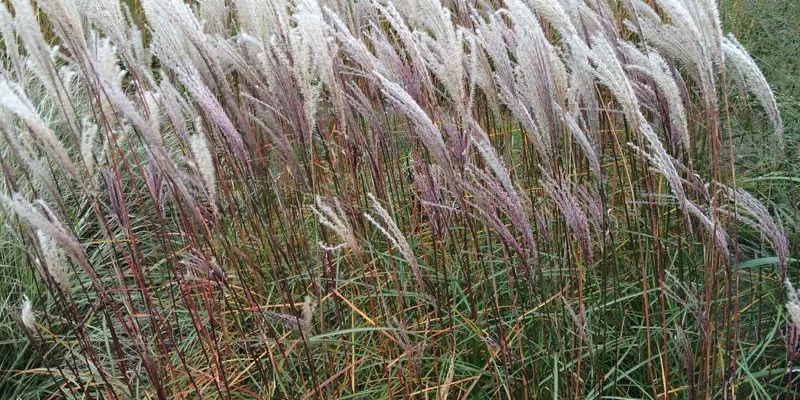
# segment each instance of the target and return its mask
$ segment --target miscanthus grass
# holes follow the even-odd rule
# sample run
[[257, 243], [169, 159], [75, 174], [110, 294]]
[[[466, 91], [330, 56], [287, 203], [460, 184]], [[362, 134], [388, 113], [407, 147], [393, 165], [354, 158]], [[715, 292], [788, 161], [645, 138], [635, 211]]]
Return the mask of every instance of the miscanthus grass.
[[20, 312], [20, 318], [22, 322], [25, 327], [32, 331], [36, 329], [36, 320], [34, 314], [32, 310], [32, 305], [30, 299], [24, 295]]
[[737, 117], [730, 110], [751, 94], [757, 99], [750, 118], [773, 125], [764, 147], [786, 151], [783, 123], [768, 82], [742, 44], [723, 32], [715, 0], [600, 1], [343, 1], [13, 0], [0, 3], [0, 69], [1, 273], [3, 304], [1, 347], [4, 390], [18, 398], [590, 398], [768, 398], [797, 396], [798, 312], [792, 243], [783, 226], [790, 223], [742, 185], [734, 160]]

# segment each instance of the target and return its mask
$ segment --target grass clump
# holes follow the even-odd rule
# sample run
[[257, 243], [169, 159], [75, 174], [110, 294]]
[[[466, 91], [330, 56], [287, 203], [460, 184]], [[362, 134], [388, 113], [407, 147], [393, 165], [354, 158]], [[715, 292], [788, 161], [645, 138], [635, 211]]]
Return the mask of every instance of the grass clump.
[[[5, 390], [21, 398], [429, 398], [769, 398], [796, 395], [797, 325], [785, 313], [796, 314], [792, 251], [784, 216], [749, 192], [736, 160], [747, 124], [766, 123], [773, 153], [792, 153], [793, 142], [767, 80], [742, 45], [724, 31], [715, 2], [692, 0], [609, 2], [538, 1], [466, 2], [205, 1], [145, 0], [130, 5], [112, 1], [13, 0], [0, 6], [4, 56], [0, 72], [0, 166], [2, 170], [2, 256], [5, 311], [1, 327], [11, 338], [1, 351], [13, 356]], [[750, 113], [738, 113], [739, 97], [747, 99]]]

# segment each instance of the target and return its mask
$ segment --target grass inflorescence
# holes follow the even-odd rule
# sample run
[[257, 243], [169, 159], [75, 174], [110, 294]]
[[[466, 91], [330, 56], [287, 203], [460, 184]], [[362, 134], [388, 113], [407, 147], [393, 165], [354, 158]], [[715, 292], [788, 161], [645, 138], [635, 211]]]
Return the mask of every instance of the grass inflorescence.
[[780, 112], [784, 104], [743, 44], [724, 30], [716, 0], [333, 1], [11, 0], [0, 3], [0, 157], [0, 244], [1, 338], [0, 391], [16, 398], [224, 398], [768, 398], [796, 396], [800, 305], [794, 287], [794, 261], [797, 213], [774, 205], [758, 183], [779, 178], [741, 164], [751, 130], [775, 158], [796, 153], [796, 141]]

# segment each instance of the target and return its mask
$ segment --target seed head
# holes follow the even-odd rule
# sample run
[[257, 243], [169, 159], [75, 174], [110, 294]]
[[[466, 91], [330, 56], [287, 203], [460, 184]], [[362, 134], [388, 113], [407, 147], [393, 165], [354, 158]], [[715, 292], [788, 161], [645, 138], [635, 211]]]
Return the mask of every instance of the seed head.
[[20, 317], [25, 327], [31, 330], [36, 330], [36, 323], [34, 314], [32, 310], [32, 306], [31, 302], [27, 296], [23, 294], [23, 300], [21, 309], [21, 313]]

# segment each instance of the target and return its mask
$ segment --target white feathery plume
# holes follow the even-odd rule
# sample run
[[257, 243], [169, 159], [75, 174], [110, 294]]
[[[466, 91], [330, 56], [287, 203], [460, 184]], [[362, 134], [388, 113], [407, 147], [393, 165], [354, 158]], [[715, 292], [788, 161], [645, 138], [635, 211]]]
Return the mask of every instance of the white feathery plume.
[[214, 35], [223, 35], [227, 33], [226, 21], [228, 14], [228, 10], [224, 0], [202, 0], [199, 6], [198, 15], [204, 28], [205, 32]]
[[391, 39], [373, 22], [369, 35], [365, 38], [371, 45], [374, 60], [368, 70], [375, 69], [392, 81], [401, 82], [415, 100], [420, 99], [424, 94], [419, 83], [414, 80], [414, 69], [421, 69], [427, 71], [426, 65], [415, 65], [407, 60], [408, 56], [403, 55], [398, 49], [396, 43]]
[[290, 33], [289, 37], [291, 46], [292, 68], [295, 78], [298, 82], [303, 100], [303, 107], [309, 128], [313, 130], [316, 123], [317, 108], [321, 98], [322, 90], [322, 86], [316, 74], [314, 60], [312, 56], [313, 48], [313, 43], [308, 41], [307, 37], [303, 35], [299, 28], [295, 28]]
[[[441, 0], [419, 0], [407, 1], [389, 2], [388, 6], [394, 8], [396, 4], [397, 16], [403, 15], [411, 28], [417, 34], [425, 34], [429, 33], [438, 40], [449, 40], [445, 38], [454, 32], [451, 20], [451, 12]], [[372, 4], [377, 7], [380, 7], [380, 3], [376, 0], [372, 0]]]
[[390, 81], [377, 71], [372, 72], [377, 79], [381, 86], [381, 90], [385, 97], [401, 111], [408, 116], [415, 126], [417, 134], [430, 153], [433, 160], [441, 166], [446, 171], [452, 171], [452, 164], [440, 131], [433, 123], [425, 112], [401, 86]]
[[594, 72], [596, 76], [602, 84], [609, 88], [621, 106], [626, 118], [632, 126], [638, 126], [640, 122], [639, 104], [634, 91], [628, 78], [614, 50], [606, 37], [600, 34], [595, 34], [591, 39], [591, 49], [588, 55], [595, 65]]
[[141, 95], [143, 99], [144, 107], [149, 122], [151, 126], [152, 130], [158, 134], [158, 136], [161, 136], [160, 127], [160, 110], [159, 103], [158, 94], [148, 90], [145, 90]]
[[[334, 44], [327, 32], [328, 26], [324, 18], [322, 10], [317, 0], [298, 0], [296, 4], [292, 18], [296, 23], [296, 27], [292, 32], [290, 39], [298, 39], [297, 35], [302, 36], [298, 44], [292, 43], [293, 49], [293, 56], [298, 53], [302, 55], [298, 79], [305, 86], [316, 86], [309, 82], [303, 82], [302, 80], [314, 80], [318, 77], [322, 84], [326, 85], [335, 109], [341, 117], [344, 112], [344, 105], [339, 86], [334, 70], [334, 60], [335, 48], [331, 48]], [[311, 101], [319, 102], [319, 88], [308, 88], [317, 92], [311, 94]], [[316, 110], [316, 104], [310, 104], [310, 110]], [[313, 121], [316, 117], [312, 115], [308, 118]], [[340, 118], [341, 122], [345, 122], [345, 118]]]
[[644, 120], [644, 118], [639, 112], [640, 123], [638, 127], [638, 131], [641, 136], [645, 138], [652, 152], [648, 152], [631, 143], [627, 143], [637, 154], [645, 158], [657, 172], [664, 176], [670, 185], [672, 192], [675, 196], [682, 211], [686, 214], [688, 200], [684, 190], [682, 181], [673, 162], [673, 158], [671, 158], [664, 148], [662, 143], [648, 122]]
[[184, 119], [183, 110], [191, 109], [189, 115], [196, 115], [197, 113], [187, 102], [185, 98], [181, 95], [172, 83], [165, 76], [162, 70], [162, 77], [157, 93], [157, 95], [160, 101], [165, 115], [169, 122], [173, 127], [176, 134], [188, 142], [189, 135], [187, 121]]
[[789, 252], [789, 248], [788, 241], [783, 231], [774, 220], [765, 206], [750, 193], [740, 188], [732, 188], [726, 185], [718, 184], [729, 198], [734, 201], [737, 208], [747, 211], [754, 219], [746, 218], [736, 212], [731, 213], [739, 220], [743, 222], [762, 234], [771, 241], [773, 247], [780, 262], [780, 267], [784, 272], [788, 262]]
[[694, 78], [701, 86], [705, 109], [712, 115], [716, 115], [716, 88], [714, 68], [714, 62], [720, 62], [722, 55], [715, 55], [714, 50], [707, 48], [708, 42], [705, 38], [704, 33], [690, 13], [678, 0], [659, 0], [658, 5], [663, 8], [670, 18], [670, 24], [663, 24], [660, 17], [644, 0], [631, 0], [634, 10], [639, 16], [636, 24], [628, 20], [625, 25], [630, 29], [640, 34], [646, 42], [658, 48], [661, 52], [683, 64]]
[[[395, 3], [390, 1], [384, 7], [379, 0], [371, 0], [370, 5], [380, 12], [396, 33], [399, 38], [402, 42], [405, 50], [408, 55], [411, 67], [415, 75], [415, 80], [418, 85], [422, 87], [430, 87], [433, 85], [432, 80], [427, 68], [423, 67], [427, 64], [421, 52], [419, 41], [417, 36], [407, 24], [400, 12], [395, 7]], [[426, 2], [421, 4], [430, 6], [432, 3]], [[438, 6], [435, 12], [441, 12]], [[441, 31], [441, 27], [433, 31]], [[412, 14], [420, 12], [418, 11], [412, 11]], [[401, 9], [404, 6], [400, 4]]]
[[195, 164], [203, 180], [206, 193], [211, 204], [216, 205], [217, 196], [216, 179], [216, 175], [214, 163], [207, 139], [201, 128], [201, 121], [197, 121], [195, 125], [198, 131], [196, 134], [190, 136], [189, 144], [194, 158]]
[[[106, 36], [110, 37], [115, 45], [119, 45], [126, 54], [133, 55], [130, 51], [130, 44], [124, 39], [128, 39], [130, 27], [123, 13], [120, 0], [84, 0], [84, 8], [85, 16], [88, 20], [91, 26], [95, 26]], [[93, 51], [93, 46], [90, 42], [90, 47]], [[129, 62], [133, 59], [129, 57]]]
[[553, 103], [563, 104], [568, 78], [564, 64], [556, 53], [555, 49], [547, 40], [541, 26], [532, 11], [523, 3], [519, 0], [509, 0], [507, 4], [513, 24], [516, 42], [515, 51], [518, 65], [515, 70], [517, 94], [523, 96], [529, 111], [534, 116], [543, 138], [549, 148], [550, 133], [555, 129], [556, 119]]
[[89, 6], [86, 14], [92, 24], [98, 27], [103, 34], [109, 37], [118, 48], [122, 58], [130, 69], [142, 66], [142, 70], [146, 70], [152, 63], [152, 55], [150, 47], [145, 48], [142, 30], [132, 21], [130, 10], [127, 5], [120, 5], [120, 0], [88, 0]]
[[[206, 36], [202, 31], [202, 27], [187, 3], [179, 0], [142, 0], [141, 3], [152, 32], [151, 49], [161, 64], [176, 72], [182, 78], [192, 77], [197, 73], [204, 72], [206, 77], [209, 73], [209, 69], [213, 69], [217, 60], [208, 52]], [[188, 87], [192, 84], [184, 82]]]
[[64, 288], [68, 287], [69, 270], [67, 260], [64, 252], [54, 239], [47, 235], [41, 230], [36, 231], [45, 265], [46, 269], [54, 282]]
[[68, 154], [64, 145], [38, 113], [28, 98], [23, 89], [16, 84], [8, 81], [5, 77], [0, 77], [0, 107], [8, 110], [19, 118], [30, 128], [30, 132], [37, 145], [44, 150], [53, 161], [54, 161], [72, 177], [77, 178], [76, 170]]
[[4, 46], [4, 51], [12, 61], [12, 64], [16, 73], [16, 79], [20, 82], [26, 82], [25, 70], [21, 55], [20, 55], [13, 29], [13, 19], [4, 2], [0, 4], [0, 37], [5, 45]]
[[[83, 16], [87, 14], [89, 2], [85, 0], [36, 0], [36, 6], [47, 14], [52, 32], [58, 35], [68, 46], [71, 52], [74, 57], [83, 57], [88, 47], [87, 46]], [[83, 54], [75, 54], [80, 51]]]
[[736, 39], [733, 35], [729, 35], [723, 38], [722, 44], [726, 57], [726, 66], [735, 72], [734, 77], [736, 78], [739, 85], [755, 95], [767, 113], [775, 129], [774, 133], [775, 139], [781, 149], [785, 147], [783, 134], [784, 128], [780, 113], [773, 93], [766, 79], [761, 71], [747, 51]]
[[666, 61], [663, 57], [651, 48], [646, 55], [629, 43], [621, 42], [621, 47], [632, 61], [641, 67], [653, 80], [666, 100], [668, 105], [670, 124], [678, 133], [685, 151], [690, 152], [691, 148], [691, 144], [686, 114], [680, 90]]
[[81, 155], [89, 176], [94, 176], [95, 156], [94, 152], [95, 142], [99, 129], [97, 125], [87, 118], [85, 118], [83, 122], [83, 130], [81, 138], [80, 149]]
[[216, 124], [240, 161], [246, 164], [249, 160], [246, 153], [244, 140], [227, 114], [225, 109], [218, 99], [203, 81], [198, 71], [192, 67], [185, 73], [178, 73], [179, 77], [191, 94], [194, 99], [206, 113], [208, 115], [208, 119]]
[[[89, 6], [89, 2], [85, 0], [36, 0], [36, 6], [47, 15], [48, 27], [41, 30], [49, 32], [51, 36], [56, 36], [61, 40], [59, 45], [64, 46], [69, 57], [86, 73], [90, 75], [90, 48], [86, 33], [89, 28], [83, 25], [86, 21], [86, 16]], [[70, 103], [74, 100], [69, 97], [57, 97], [57, 102], [62, 109], [66, 118], [70, 119], [73, 114], [65, 114], [71, 110], [63, 109], [60, 103]], [[76, 140], [79, 133], [77, 121], [70, 121], [75, 130]], [[56, 87], [62, 86], [61, 90], [68, 94], [60, 82], [53, 82]], [[53, 67], [58, 64], [55, 57]]]
[[339, 16], [329, 9], [325, 8], [326, 13], [330, 20], [330, 29], [339, 41], [345, 53], [351, 57], [353, 61], [365, 71], [369, 71], [380, 67], [376, 63], [376, 59], [367, 47], [363, 40], [354, 36], [346, 24]]
[[36, 321], [35, 316], [32, 310], [32, 304], [30, 300], [27, 295], [23, 295], [23, 301], [21, 306], [20, 317], [25, 327], [33, 332], [36, 328]]
[[26, 222], [28, 226], [37, 231], [37, 236], [43, 235], [57, 243], [63, 251], [84, 267], [90, 266], [86, 257], [85, 252], [75, 236], [65, 228], [58, 218], [42, 200], [36, 200], [35, 203], [39, 209], [43, 210], [44, 214], [26, 200], [18, 193], [14, 193], [11, 198], [0, 194], [0, 202], [6, 203], [20, 218]]
[[387, 211], [374, 196], [371, 192], [367, 194], [372, 203], [373, 207], [381, 218], [384, 224], [380, 223], [368, 213], [364, 213], [365, 218], [375, 226], [392, 244], [394, 248], [398, 249], [403, 256], [409, 263], [416, 279], [421, 288], [425, 287], [423, 277], [419, 267], [417, 259], [404, 235]]
[[662, 143], [642, 114], [634, 91], [628, 78], [614, 51], [604, 36], [596, 35], [591, 38], [592, 47], [590, 56], [595, 64], [595, 72], [599, 80], [610, 89], [621, 105], [624, 113], [630, 124], [636, 127], [637, 132], [644, 137], [653, 153], [649, 154], [640, 150], [635, 146], [631, 145], [634, 149], [649, 160], [655, 169], [665, 176], [668, 181], [681, 209], [686, 213], [685, 205], [687, 201], [680, 177], [671, 158], [664, 148]]
[[[157, 2], [144, 0], [146, 14], [151, 23], [159, 25], [154, 30], [164, 30], [157, 35], [154, 33], [152, 48], [162, 63], [177, 74], [180, 81], [192, 92], [192, 96], [205, 107], [210, 101], [206, 93], [211, 91], [203, 88], [208, 81], [217, 92], [209, 97], [213, 102], [228, 104], [233, 101], [232, 87], [225, 83], [227, 78], [224, 68], [231, 62], [226, 62], [221, 58], [225, 56], [223, 46], [219, 45], [221, 41], [215, 39], [204, 33], [200, 22], [185, 2], [178, 0], [161, 0]], [[220, 126], [227, 140], [231, 142], [239, 158], [246, 162], [245, 154], [241, 153], [242, 147], [234, 144], [238, 140], [231, 136], [227, 128]], [[207, 110], [214, 118], [215, 123], [223, 124], [216, 111]], [[168, 27], [159, 27], [169, 23]], [[179, 34], [179, 38], [171, 37]]]
[[559, 1], [545, 0], [526, 0], [527, 4], [538, 14], [553, 27], [558, 31], [562, 38], [567, 39], [579, 35], [572, 20], [560, 3]]
[[101, 37], [97, 31], [92, 31], [92, 39], [90, 57], [94, 63], [94, 69], [98, 74], [106, 79], [109, 83], [115, 87], [121, 87], [123, 78], [128, 73], [120, 67], [117, 52], [117, 46], [111, 42], [111, 38]]
[[[589, 110], [585, 114], [589, 132], [594, 134], [589, 137], [590, 139], [597, 136], [601, 129], [600, 122], [600, 104], [596, 94], [594, 75], [594, 70], [589, 61], [589, 55], [590, 51], [587, 45], [578, 36], [568, 41], [570, 50], [568, 63], [571, 70], [568, 80], [567, 99], [567, 104], [572, 115], [581, 115], [583, 109]], [[591, 142], [594, 148], [598, 147], [597, 140]]]
[[692, 39], [699, 41], [701, 48], [705, 47], [704, 38], [703, 26], [698, 23], [697, 19], [699, 16], [691, 12], [686, 6], [694, 2], [696, 0], [655, 0], [658, 7], [666, 13], [669, 17], [671, 24], [686, 32], [691, 35]]
[[[91, 75], [86, 77], [86, 81], [95, 87], [99, 94], [99, 112], [108, 115], [113, 115], [114, 109], [107, 93], [99, 89], [103, 84], [98, 85], [94, 82], [99, 80], [114, 88], [114, 91], [123, 92], [122, 86], [122, 82], [127, 72], [119, 66], [117, 54], [117, 47], [113, 44], [109, 38], [101, 37], [99, 32], [92, 31], [90, 45], [92, 49], [88, 55], [88, 59], [91, 64]], [[63, 71], [70, 76], [77, 71]]]
[[419, 25], [415, 31], [420, 54], [433, 75], [439, 80], [453, 102], [459, 116], [465, 115], [466, 111], [464, 107], [466, 96], [463, 83], [466, 73], [464, 69], [464, 32], [453, 24], [450, 10], [437, 0], [422, 0], [414, 3], [409, 19]]
[[[500, 102], [507, 106], [514, 115], [520, 120], [544, 165], [550, 165], [551, 154], [550, 137], [548, 129], [550, 119], [546, 110], [551, 109], [553, 100], [548, 61], [542, 61], [541, 54], [548, 52], [541, 47], [542, 41], [528, 38], [526, 43], [529, 43], [539, 50], [526, 49], [516, 44], [519, 34], [524, 38], [541, 32], [537, 22], [532, 22], [520, 15], [516, 16], [515, 31], [511, 31], [502, 20], [499, 13], [492, 13], [487, 21], [474, 14], [474, 21], [477, 26], [478, 40], [491, 59], [494, 66], [494, 82]], [[508, 53], [514, 51], [520, 52], [523, 59], [520, 66], [514, 67]], [[518, 2], [509, 3], [525, 10], [525, 5]], [[530, 18], [534, 18], [528, 9], [519, 13], [527, 12]], [[541, 103], [547, 100], [546, 109]], [[534, 68], [538, 71], [526, 71]]]
[[254, 65], [249, 58], [252, 54], [244, 51], [241, 45], [245, 40], [240, 41], [238, 37], [235, 39], [229, 39], [219, 36], [207, 36], [206, 37], [208, 49], [205, 51], [216, 54], [216, 59], [219, 64], [218, 72], [220, 72], [224, 75], [227, 70], [230, 74], [234, 71], [241, 74], [242, 82], [260, 82], [259, 72], [257, 68], [258, 64]]
[[14, 212], [32, 228], [35, 229], [41, 252], [47, 272], [53, 278], [54, 282], [63, 287], [68, 287], [68, 281], [69, 267], [66, 256], [68, 255], [85, 268], [90, 268], [85, 252], [75, 236], [64, 227], [49, 207], [41, 199], [34, 202], [44, 213], [40, 212], [34, 205], [26, 201], [19, 193], [15, 193], [10, 199], [0, 194], [0, 200], [8, 204]]
[[469, 47], [470, 51], [468, 55], [464, 57], [464, 61], [466, 70], [467, 86], [467, 98], [465, 108], [465, 110], [469, 110], [470, 114], [473, 107], [477, 86], [477, 80], [480, 79], [479, 75], [485, 75], [478, 72], [478, 68], [484, 67], [479, 62], [479, 58], [481, 51], [474, 34], [470, 31], [465, 29], [462, 30], [465, 43]]
[[797, 292], [791, 283], [787, 278], [784, 282], [787, 292], [787, 303], [785, 304], [789, 317], [790, 322], [797, 328], [800, 329], [800, 299]]
[[[723, 51], [721, 42], [723, 38], [721, 21], [719, 13], [719, 6], [717, 0], [682, 0], [689, 15], [695, 22], [701, 35], [700, 39], [703, 43], [704, 47], [716, 66], [722, 67], [725, 55]], [[677, 0], [663, 0], [658, 3], [674, 2]]]
[[58, 75], [66, 91], [76, 97], [75, 94], [85, 86], [85, 82], [79, 79], [80, 74], [78, 71], [79, 67], [75, 64], [71, 63], [61, 66], [58, 70]]
[[512, 32], [501, 19], [501, 15], [497, 12], [489, 15], [487, 20], [475, 12], [473, 14], [473, 21], [475, 28], [477, 41], [481, 45], [492, 62], [494, 71], [492, 80], [500, 90], [507, 87], [513, 87], [514, 77], [514, 70], [509, 55], [509, 48], [513, 41], [513, 36]]
[[[22, 40], [22, 46], [28, 55], [26, 62], [28, 67], [45, 87], [47, 93], [55, 99], [69, 99], [69, 95], [59, 81], [54, 59], [57, 52], [57, 47], [50, 48], [40, 29], [37, 14], [29, 0], [11, 0], [11, 6], [15, 14], [14, 26], [17, 36]], [[75, 114], [75, 110], [71, 101], [56, 101], [59, 112], [70, 122], [71, 127]]]
[[159, 132], [154, 131], [152, 125], [139, 111], [136, 106], [120, 87], [115, 86], [115, 84], [104, 77], [100, 77], [99, 84], [103, 88], [103, 92], [115, 110], [128, 119], [132, 127], [136, 129], [150, 149], [160, 155], [165, 155], [166, 151], [164, 147], [163, 139]]
[[273, 35], [280, 35], [289, 31], [289, 19], [286, 11], [285, 2], [279, 1], [247, 0], [233, 0], [238, 26], [241, 32], [245, 32], [250, 35], [257, 38], [264, 43], [268, 43]]
[[302, 319], [300, 327], [303, 335], [308, 335], [311, 331], [313, 319], [313, 314], [316, 307], [316, 303], [312, 297], [307, 295], [305, 296], [302, 308]]
[[[658, 12], [653, 9], [650, 4], [643, 0], [627, 0], [627, 4], [623, 2], [626, 6], [629, 5], [631, 9], [635, 14], [638, 19], [643, 19], [648, 20], [652, 22], [661, 22], [661, 17]], [[630, 25], [636, 26], [632, 21]]]
[[312, 211], [317, 217], [320, 223], [335, 233], [343, 243], [332, 247], [322, 243], [323, 249], [330, 249], [339, 248], [343, 246], [349, 247], [355, 252], [359, 251], [356, 239], [352, 229], [343, 210], [338, 200], [334, 198], [332, 205], [323, 200], [321, 196], [316, 196], [315, 201], [316, 205], [310, 207]]
[[20, 161], [22, 166], [26, 167], [35, 178], [31, 180], [32, 185], [37, 191], [42, 190], [46, 190], [56, 198], [61, 195], [61, 192], [54, 182], [53, 171], [49, 166], [46, 156], [37, 157], [31, 149], [32, 145], [28, 139], [26, 134], [20, 132], [12, 125], [13, 117], [4, 109], [0, 106], [0, 130], [11, 153]]
[[473, 85], [477, 86], [485, 95], [488, 105], [491, 109], [494, 115], [500, 115], [500, 104], [492, 73], [492, 67], [485, 50], [480, 44], [480, 40], [477, 35], [468, 30], [466, 35], [470, 48], [471, 56], [474, 60], [470, 77]]
[[[529, 227], [530, 225], [524, 212], [525, 208], [523, 204], [524, 198], [518, 194], [517, 186], [513, 182], [507, 168], [501, 160], [494, 147], [491, 143], [487, 134], [474, 119], [469, 122], [473, 133], [470, 137], [470, 141], [476, 148], [483, 158], [489, 168], [494, 173], [503, 188], [493, 188], [494, 194], [502, 198], [498, 203], [505, 203], [507, 209], [506, 213], [510, 216], [512, 221], [525, 237], [531, 247], [535, 248]], [[483, 179], [488, 183], [489, 179]], [[483, 175], [478, 172], [478, 176]]]
[[[513, 184], [506, 168], [502, 163], [493, 146], [485, 135], [471, 135], [470, 139], [472, 143], [484, 159], [487, 165], [497, 177], [507, 192], [514, 194], [515, 188]], [[475, 129], [477, 133], [482, 131]], [[473, 122], [474, 127], [478, 125]]]

